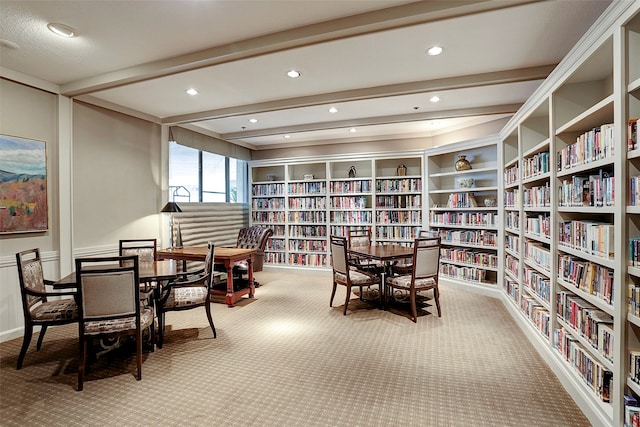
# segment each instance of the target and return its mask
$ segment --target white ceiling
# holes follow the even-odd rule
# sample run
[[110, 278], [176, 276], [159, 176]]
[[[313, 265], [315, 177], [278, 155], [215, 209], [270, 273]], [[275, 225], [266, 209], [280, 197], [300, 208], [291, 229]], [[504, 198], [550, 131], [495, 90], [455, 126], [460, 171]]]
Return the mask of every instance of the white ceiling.
[[[472, 1], [328, 0], [162, 0], [26, 1], [0, 0], [0, 71], [3, 77], [21, 80], [27, 76], [52, 83], [62, 94], [166, 124], [185, 126], [254, 149], [428, 136], [511, 116], [609, 5], [609, 0], [563, 0], [555, 1], [499, 0]], [[51, 21], [74, 27], [78, 37], [64, 39], [54, 35], [45, 26]], [[444, 54], [432, 58], [424, 52], [433, 45], [444, 47]], [[303, 74], [295, 80], [285, 75], [292, 68]], [[193, 98], [184, 92], [192, 86], [200, 92]], [[436, 104], [428, 100], [435, 94], [442, 99]], [[339, 110], [334, 115], [327, 111], [332, 105]]]

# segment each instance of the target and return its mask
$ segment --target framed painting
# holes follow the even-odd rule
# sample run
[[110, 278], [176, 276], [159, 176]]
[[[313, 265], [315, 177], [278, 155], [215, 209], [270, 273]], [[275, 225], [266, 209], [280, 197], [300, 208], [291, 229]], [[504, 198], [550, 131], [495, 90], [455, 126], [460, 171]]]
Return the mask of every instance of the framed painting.
[[36, 232], [48, 231], [47, 166], [46, 142], [42, 141], [0, 134], [0, 234]]

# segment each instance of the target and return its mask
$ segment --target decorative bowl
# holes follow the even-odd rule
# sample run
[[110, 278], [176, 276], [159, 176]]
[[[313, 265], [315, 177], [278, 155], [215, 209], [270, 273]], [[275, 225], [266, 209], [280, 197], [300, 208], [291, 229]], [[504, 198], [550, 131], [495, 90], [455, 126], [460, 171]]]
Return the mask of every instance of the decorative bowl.
[[474, 178], [470, 178], [466, 177], [468, 178], [460, 178], [458, 179], [458, 183], [461, 188], [471, 188], [475, 185], [475, 181]]
[[495, 198], [488, 198], [484, 200], [485, 207], [495, 207], [497, 206], [497, 202]]

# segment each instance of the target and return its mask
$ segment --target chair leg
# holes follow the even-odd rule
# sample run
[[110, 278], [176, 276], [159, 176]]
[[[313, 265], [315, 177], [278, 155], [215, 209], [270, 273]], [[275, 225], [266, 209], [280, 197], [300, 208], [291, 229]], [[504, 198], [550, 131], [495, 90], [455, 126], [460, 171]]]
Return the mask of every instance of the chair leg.
[[212, 319], [211, 308], [211, 304], [209, 300], [205, 305], [205, 309], [209, 323], [213, 333], [213, 338], [217, 338], [216, 330]]
[[165, 321], [164, 316], [164, 312], [160, 311], [159, 310], [157, 315], [158, 323], [158, 348], [163, 348], [164, 329], [164, 325]]
[[83, 391], [83, 384], [86, 362], [86, 358], [88, 345], [88, 341], [85, 337], [81, 337], [80, 340], [79, 347], [80, 351], [79, 353], [78, 376], [78, 391]]
[[17, 370], [19, 370], [23, 367], [23, 362], [31, 340], [33, 331], [33, 326], [30, 322], [26, 322], [25, 327], [22, 347], [18, 359], [17, 366]]
[[137, 372], [137, 376], [136, 378], [139, 382], [142, 378], [142, 340], [143, 342], [142, 335], [142, 329], [138, 328], [136, 332], [136, 352]]
[[38, 352], [41, 348], [42, 342], [47, 329], [47, 325], [43, 325], [42, 324], [41, 329], [37, 343], [37, 347], [36, 349]]
[[416, 298], [416, 294], [415, 290], [411, 290], [410, 293], [410, 303], [411, 313], [413, 317], [412, 319], [414, 323], [417, 323], [417, 315]]
[[337, 284], [334, 280], [331, 296], [330, 303], [330, 307], [332, 307], [332, 302], [333, 304], [334, 297], [336, 293], [337, 285]]
[[434, 290], [434, 297], [437, 309], [438, 315], [438, 317], [441, 317], [441, 311], [439, 299], [439, 290], [437, 286], [433, 288]]
[[348, 285], [346, 288], [346, 295], [344, 307], [343, 315], [346, 315], [347, 314], [348, 304], [350, 299], [351, 293], [351, 286]]

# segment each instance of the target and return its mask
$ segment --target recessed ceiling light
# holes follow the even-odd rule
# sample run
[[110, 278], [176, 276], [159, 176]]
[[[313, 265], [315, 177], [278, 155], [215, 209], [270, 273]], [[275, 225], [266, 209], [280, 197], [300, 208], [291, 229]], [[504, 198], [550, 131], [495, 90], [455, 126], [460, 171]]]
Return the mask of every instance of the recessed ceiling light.
[[77, 35], [75, 30], [67, 25], [56, 23], [49, 23], [47, 26], [50, 31], [59, 36], [69, 38], [75, 37]]
[[443, 52], [443, 48], [438, 46], [433, 46], [427, 50], [427, 54], [431, 56], [434, 56], [439, 55]]
[[356, 133], [357, 131], [357, 129], [355, 128], [350, 128], [349, 131], [351, 133]]
[[258, 119], [252, 118], [248, 120], [250, 121], [248, 122], [253, 123], [257, 123], [258, 121]]
[[194, 96], [198, 94], [198, 92], [197, 90], [193, 88], [190, 88], [186, 90], [186, 93], [192, 96]]
[[301, 76], [301, 73], [299, 71], [295, 70], [291, 70], [287, 72], [287, 76], [289, 76], [291, 78], [297, 78]]
[[4, 39], [0, 39], [0, 47], [8, 48], [10, 49], [17, 50], [20, 48], [18, 44], [9, 40]]
[[328, 111], [333, 114], [334, 113], [338, 112], [338, 109], [334, 107], [330, 107]]
[[440, 101], [440, 98], [437, 96], [432, 96], [430, 99], [430, 100], [432, 103], [436, 103]]
[[291, 136], [287, 134], [287, 135], [282, 136], [286, 139], [289, 139]]

